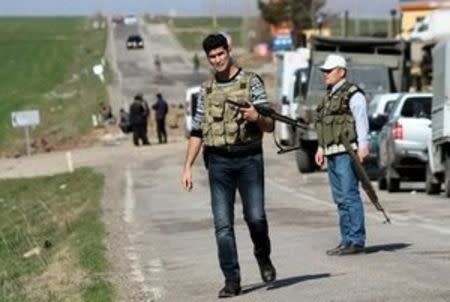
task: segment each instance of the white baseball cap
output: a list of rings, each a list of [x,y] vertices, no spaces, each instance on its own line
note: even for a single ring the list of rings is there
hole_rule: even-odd
[[[345,58],[340,55],[333,54],[329,54],[331,55],[328,55],[324,63],[320,68],[322,70],[331,70],[338,67],[345,68],[346,68],[346,62]]]

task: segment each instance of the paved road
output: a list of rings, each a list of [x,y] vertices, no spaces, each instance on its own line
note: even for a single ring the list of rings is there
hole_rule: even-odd
[[[240,201],[236,204],[236,228],[244,290],[244,294],[232,301],[450,301],[450,201],[441,196],[433,197],[426,196],[417,185],[413,191],[406,186],[399,194],[380,193],[381,200],[392,216],[393,225],[382,224],[381,215],[366,203],[367,216],[368,246],[365,255],[342,257],[329,257],[323,252],[338,243],[335,206],[331,202],[326,173],[301,175],[297,172],[293,154],[278,156],[268,136],[265,150],[267,207],[273,250],[273,261],[278,271],[278,281],[268,287],[261,284],[247,229],[242,219]],[[121,288],[122,300],[128,301],[215,301],[217,292],[223,282],[217,262],[209,202],[209,194],[205,170],[199,160],[194,172],[194,191],[189,193],[181,191],[180,174],[184,158],[185,142],[181,140],[157,148],[142,149],[128,161],[117,162],[106,170],[109,174],[106,193],[105,218],[110,233],[109,246],[114,262],[116,280]],[[173,100],[183,96],[183,89],[199,79],[192,76],[189,60],[163,25],[140,25],[136,27],[121,27],[114,30],[117,59],[123,95],[129,97],[137,90],[152,94],[159,87]],[[146,50],[128,51],[124,49],[124,38],[136,30],[146,35]],[[152,67],[152,55],[157,53],[163,57],[164,77],[157,77]]]
[[[176,104],[182,103],[184,99],[184,91],[186,87],[198,85],[208,76],[205,70],[199,73],[194,73],[190,59],[174,37],[170,33],[166,26],[157,24],[147,25],[141,21],[135,25],[126,26],[120,25],[111,27],[112,32],[110,36],[113,40],[111,52],[118,71],[120,91],[122,99],[121,106],[127,107],[133,96],[138,92],[142,92],[151,103],[155,98],[155,93],[160,92],[164,95],[169,103]],[[144,38],[144,49],[127,50],[126,46],[126,41],[128,35],[139,34]],[[162,72],[158,73],[155,68],[153,61],[157,55],[161,58],[162,64]]]

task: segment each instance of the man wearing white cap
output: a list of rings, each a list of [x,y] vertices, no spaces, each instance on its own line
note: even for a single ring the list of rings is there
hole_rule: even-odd
[[[345,59],[341,55],[331,54],[326,59],[324,63],[320,68],[323,73],[328,92],[321,104],[317,107],[316,130],[317,128],[319,146],[315,156],[316,165],[322,166],[326,156],[328,167],[328,175],[333,197],[338,209],[341,240],[337,247],[327,251],[327,255],[346,255],[359,253],[363,251],[366,237],[363,206],[359,190],[358,178],[353,169],[350,155],[347,151],[348,147],[356,151],[361,163],[369,153],[368,146],[368,123],[366,99],[362,90],[357,86],[346,81],[347,67]]]

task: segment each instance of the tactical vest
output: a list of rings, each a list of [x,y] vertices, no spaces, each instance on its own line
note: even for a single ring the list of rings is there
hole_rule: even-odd
[[[224,85],[218,85],[215,80],[210,80],[203,85],[206,92],[205,99],[205,114],[202,126],[203,138],[205,145],[217,147],[229,145],[244,145],[253,142],[257,142],[262,140],[262,133],[256,124],[247,122],[242,116],[238,109],[225,102],[228,99],[238,102],[250,101],[250,81],[253,74],[247,72],[241,71],[240,79],[231,82]]]
[[[344,144],[345,140],[350,144],[355,143],[357,138],[356,132],[355,121],[349,106],[350,99],[354,93],[363,91],[355,85],[344,81],[344,84],[334,93],[325,97],[317,108],[316,128],[318,136],[318,142],[320,146],[325,147]]]

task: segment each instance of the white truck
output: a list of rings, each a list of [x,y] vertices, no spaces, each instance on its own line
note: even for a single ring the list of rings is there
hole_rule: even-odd
[[[414,41],[418,41],[425,42],[433,40],[438,40],[446,36],[450,35],[450,28],[449,24],[450,16],[450,9],[440,9],[432,12],[430,15],[426,16],[415,24],[410,35],[410,39]]]
[[[428,145],[429,163],[426,178],[426,192],[429,194],[439,194],[441,189],[441,184],[444,183],[444,191],[446,196],[450,198],[450,39],[439,42],[433,49],[433,93],[431,117],[432,123],[432,135]]]
[[[297,90],[302,86],[298,83],[302,83],[306,84],[307,80],[307,72],[309,64],[310,54],[310,50],[306,48],[300,48],[294,51],[286,51],[277,53],[276,88],[276,98],[278,103],[277,106],[280,113],[291,118],[295,118],[298,102],[298,98],[301,92]],[[279,140],[282,145],[292,145],[294,137],[294,129],[288,125],[280,122],[276,122],[276,134]]]

